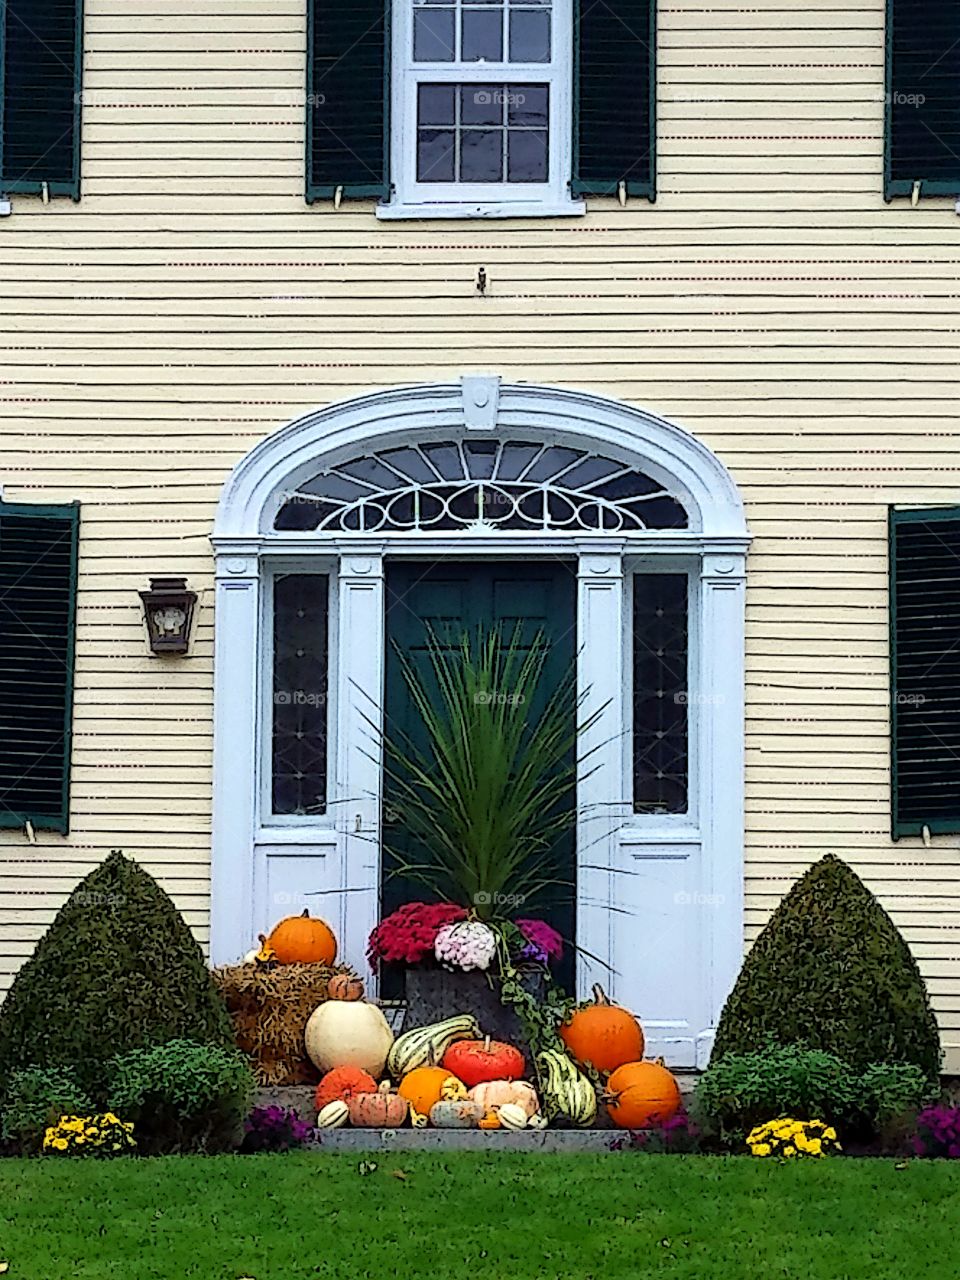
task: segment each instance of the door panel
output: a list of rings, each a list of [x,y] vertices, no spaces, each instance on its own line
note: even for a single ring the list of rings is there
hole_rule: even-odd
[[[637,1013],[643,1026],[647,1043],[646,1056],[663,1056],[670,1066],[689,1068],[695,1065],[699,1009],[698,993],[702,990],[701,947],[708,905],[700,889],[700,848],[698,844],[621,844],[622,874],[617,877],[618,909],[612,916],[613,954],[617,972],[612,983],[615,998]]]
[[[542,631],[551,645],[541,689],[528,714],[535,718],[575,658],[576,565],[571,562],[547,561],[513,565],[481,561],[468,563],[446,562],[433,564],[396,562],[388,567],[386,582],[387,639],[385,709],[388,732],[403,731],[422,743],[423,735],[402,674],[398,650],[427,669],[427,637],[430,629],[445,643],[455,647],[464,631],[474,638],[499,622],[508,638],[519,623],[522,643],[529,644]],[[572,829],[561,848],[565,879],[572,882],[553,896],[512,912],[521,917],[527,914],[550,919],[568,941],[575,939],[575,905],[576,859],[575,834]],[[423,883],[388,874],[381,878],[381,911],[387,913],[406,901],[430,897]],[[416,851],[397,824],[391,803],[390,777],[384,783],[384,841],[408,860]],[[573,948],[569,945],[561,980],[572,987],[574,965]],[[387,994],[397,994],[395,981],[384,975],[384,987]]]

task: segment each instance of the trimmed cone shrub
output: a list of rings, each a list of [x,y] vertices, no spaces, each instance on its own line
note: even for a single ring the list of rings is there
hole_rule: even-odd
[[[17,976],[0,1010],[0,1089],[5,1090],[12,1072],[29,1067],[71,1069],[80,1087],[101,1097],[108,1077],[106,1061],[118,1053],[184,1038],[233,1050],[235,1046],[229,1015],[211,980],[201,949],[170,898],[139,865],[115,851],[75,889]]]
[[[916,1064],[932,1082],[938,1075],[941,1055],[938,1031],[924,983],[910,949],[884,909],[848,865],[829,854],[807,871],[782,901],[747,956],[718,1024],[711,1062],[731,1053],[751,1053],[771,1042],[827,1050],[860,1072],[872,1063],[906,1062]]]

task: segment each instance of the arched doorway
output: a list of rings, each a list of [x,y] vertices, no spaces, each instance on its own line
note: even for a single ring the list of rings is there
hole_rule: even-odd
[[[441,583],[447,593],[436,607],[450,612],[453,597],[510,617],[532,608],[533,583],[555,578],[560,564],[572,588],[543,596],[551,617],[568,595],[579,686],[605,711],[592,731],[592,769],[578,784],[576,852],[577,986],[599,980],[642,1015],[653,1049],[678,1066],[692,1066],[709,1052],[710,1029],[740,963],[742,944],[743,589],[747,534],[736,486],[715,456],[693,437],[648,414],[584,393],[466,377],[457,383],[378,393],[310,414],[264,440],[238,465],[223,493],[213,540],[217,558],[217,604],[212,945],[214,960],[234,959],[277,916],[306,903],[332,919],[350,962],[362,967],[367,936],[379,916],[383,777],[374,730],[389,699],[390,592],[396,581]]]

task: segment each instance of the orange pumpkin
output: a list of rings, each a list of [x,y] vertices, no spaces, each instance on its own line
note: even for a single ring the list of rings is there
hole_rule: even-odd
[[[612,1073],[607,1081],[604,1097],[610,1117],[618,1127],[633,1129],[647,1128],[656,1123],[662,1124],[670,1120],[680,1108],[682,1099],[677,1081],[667,1068],[656,1062],[633,1062],[622,1066]]]
[[[267,940],[267,946],[271,948],[279,964],[306,963],[317,963],[332,965],[336,959],[337,943],[334,934],[324,921],[310,917],[308,910],[304,910],[303,915],[284,918],[276,925]]]
[[[377,1085],[372,1076],[363,1069],[349,1065],[332,1069],[323,1076],[317,1087],[315,1095],[315,1104],[318,1112],[331,1102],[337,1100],[348,1101],[356,1094],[376,1091]]]
[[[499,1116],[496,1112],[491,1111],[482,1118],[478,1124],[478,1128],[482,1130],[496,1130],[502,1127]]]
[[[396,1128],[402,1126],[407,1117],[409,1106],[408,1101],[396,1093],[380,1090],[375,1092],[360,1093],[351,1098],[348,1103],[351,1124],[356,1127],[383,1127]]]
[[[424,1066],[413,1069],[405,1075],[398,1086],[398,1094],[407,1100],[414,1111],[428,1115],[435,1103],[441,1100],[458,1100],[466,1097],[467,1092],[463,1083],[442,1067],[438,1066]]]
[[[360,1000],[364,997],[364,984],[362,978],[349,974],[341,973],[333,976],[328,983],[327,989],[328,999],[352,1002]]]
[[[644,1038],[639,1022],[628,1011],[611,1003],[600,986],[593,987],[593,1002],[577,1010],[569,1022],[560,1028],[560,1036],[571,1055],[581,1064],[591,1064],[599,1072],[610,1072],[625,1064],[637,1062],[643,1056]]]
[[[483,1041],[467,1040],[457,1041],[447,1049],[442,1060],[442,1065],[470,1087],[489,1081],[518,1079],[523,1076],[525,1068],[523,1055],[512,1045],[487,1038]]]

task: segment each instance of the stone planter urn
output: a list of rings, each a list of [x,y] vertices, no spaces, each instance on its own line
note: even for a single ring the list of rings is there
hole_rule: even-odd
[[[475,1016],[483,1032],[493,1039],[505,1041],[519,1048],[527,1060],[528,1071],[532,1069],[529,1047],[525,1041],[520,1022],[512,1007],[503,1005],[499,998],[499,978],[481,971],[455,972],[440,968],[408,968],[405,974],[406,1010],[403,1025],[404,1030],[431,1024],[459,1014],[468,1013]],[[536,969],[523,971],[522,982],[525,990],[539,1000],[545,996],[545,973]]]

